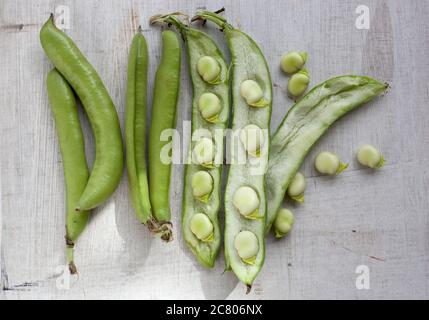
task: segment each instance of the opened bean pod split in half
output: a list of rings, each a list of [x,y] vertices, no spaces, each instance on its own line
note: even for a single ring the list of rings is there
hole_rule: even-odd
[[[387,85],[371,78],[362,76],[340,76],[328,80],[318,85],[303,97],[290,109],[271,140],[270,159],[267,175],[267,201],[268,205],[266,231],[268,233],[275,220],[288,187],[307,154],[311,148],[334,122],[350,111],[371,100],[386,91]],[[277,237],[282,234],[281,230],[274,230]],[[339,161],[338,168],[344,168]]]
[[[225,256],[227,269],[232,269],[241,281],[250,287],[263,265],[265,253],[265,224],[266,212],[265,183],[265,174],[268,163],[269,148],[270,142],[269,132],[272,98],[272,85],[268,65],[258,45],[246,34],[230,25],[224,18],[214,13],[203,11],[198,13],[193,20],[203,19],[213,22],[223,30],[231,54],[232,74],[232,101],[233,109],[231,147],[231,161],[225,193]]]
[[[165,23],[174,25],[180,32],[185,42],[187,51],[189,70],[193,86],[192,121],[192,134],[189,152],[189,158],[185,168],[182,216],[182,231],[184,239],[201,264],[207,267],[213,267],[221,242],[221,236],[218,218],[218,213],[220,208],[224,131],[227,125],[229,112],[229,99],[228,66],[222,53],[216,44],[207,34],[187,26],[179,19],[180,15],[175,14],[154,16],[150,23]]]

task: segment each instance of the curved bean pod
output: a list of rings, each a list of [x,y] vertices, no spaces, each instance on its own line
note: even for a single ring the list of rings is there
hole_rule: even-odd
[[[122,175],[123,165],[123,149],[121,133],[118,116],[112,101],[100,77],[73,41],[63,32],[55,27],[52,14],[40,31],[40,41],[45,52],[56,68],[72,87],[80,99],[88,116],[95,137],[96,153],[92,170],[86,187],[77,205],[77,210],[87,210],[95,207],[106,201],[116,188]]]
[[[79,120],[75,98],[73,93],[68,83],[57,70],[54,69],[49,72],[46,80],[49,100],[52,112],[54,116],[56,129],[61,151],[66,188],[66,235],[67,257],[71,274],[77,273],[74,262],[73,253],[75,243],[87,224],[89,212],[85,211],[80,212],[76,212],[75,208],[87,184],[89,173],[85,155],[84,138]]]
[[[267,175],[267,194],[268,204],[266,230],[268,232],[276,217],[279,208],[289,185],[310,149],[333,123],[348,112],[371,100],[386,90],[387,85],[371,78],[360,76],[340,76],[328,80],[315,87],[303,97],[290,109],[272,138],[269,163]]]

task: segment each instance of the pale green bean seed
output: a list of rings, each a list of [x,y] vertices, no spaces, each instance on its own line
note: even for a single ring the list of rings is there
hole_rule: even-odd
[[[234,246],[237,252],[237,253],[244,262],[249,264],[253,264],[257,254],[259,250],[259,245],[258,240],[256,236],[253,232],[245,230],[247,231],[242,231],[238,233],[235,237],[234,242]]]
[[[261,148],[264,143],[264,136],[261,128],[254,124],[250,124],[241,129],[240,135],[240,139],[244,147],[249,154],[255,157],[259,157]]]
[[[199,171],[195,173],[194,173],[192,177],[191,184],[194,197],[198,199],[203,202],[207,202],[208,199],[213,189],[213,179],[209,172],[203,171]]]
[[[218,119],[218,115],[222,108],[220,98],[219,100],[218,96],[212,93],[208,92],[204,93],[200,96],[198,105],[201,114],[204,119],[210,122],[214,122]]]
[[[288,82],[288,93],[293,97],[298,97],[304,93],[307,88],[310,81],[309,75],[307,71],[308,70],[303,69],[299,71],[299,72],[292,75]]]
[[[317,171],[323,174],[333,175],[341,172],[348,167],[348,164],[344,163],[342,163],[336,154],[329,152],[325,151],[318,154],[315,160],[315,167]]]
[[[195,163],[200,165],[209,167],[213,165],[212,164],[215,154],[215,148],[212,139],[206,137],[202,137],[196,144],[193,150],[193,158]]]
[[[281,68],[285,73],[292,74],[300,70],[304,65],[307,59],[307,53],[305,52],[301,52],[291,51],[293,52],[286,53],[281,57],[281,61],[280,64]]]
[[[220,74],[221,69],[219,64],[213,57],[209,56],[203,56],[198,60],[197,65],[197,70],[198,72],[205,82],[212,83],[216,83]]]
[[[211,221],[207,215],[203,213],[197,213],[191,218],[190,223],[190,228],[193,234],[199,239],[204,242],[211,241],[213,238],[213,225]]]
[[[256,81],[252,80],[246,80],[241,83],[240,88],[240,94],[243,99],[245,99],[247,104],[251,106],[258,107],[263,107],[267,105],[263,98],[263,91],[260,86]]]
[[[294,200],[298,202],[303,202],[304,200],[304,193],[306,186],[306,180],[303,174],[299,172],[297,172],[295,176],[292,180],[287,190],[288,195]]]
[[[233,199],[233,204],[240,214],[249,219],[254,219],[258,218],[258,210],[260,202],[258,195],[254,189],[248,186],[243,186],[238,188],[234,194]]]
[[[367,166],[371,168],[379,168],[383,166],[385,161],[383,156],[374,146],[369,144],[365,144],[360,147],[357,153],[357,159],[362,165]]]
[[[294,217],[293,213],[289,210],[285,208],[280,208],[277,214],[277,216],[274,223],[275,233],[276,238],[280,238],[284,236],[289,233],[293,226],[294,222]]]

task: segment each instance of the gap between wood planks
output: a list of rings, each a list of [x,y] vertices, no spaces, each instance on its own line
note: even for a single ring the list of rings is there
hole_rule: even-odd
[[[5,31],[11,33],[16,33],[20,32],[25,31],[28,29],[32,29],[32,27],[35,27],[39,25],[33,23],[29,23],[23,24],[25,23],[20,23],[18,24],[11,24],[1,25],[0,27],[0,31]]]

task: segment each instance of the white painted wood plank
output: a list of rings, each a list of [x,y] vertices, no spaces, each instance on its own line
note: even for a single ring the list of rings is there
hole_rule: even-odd
[[[258,1],[254,0],[218,1],[56,1],[35,2],[4,0],[0,4],[0,89],[1,124],[0,139],[0,243],[1,289],[0,299],[96,299],[101,298],[236,299],[397,298],[429,298],[429,228],[427,191],[429,187],[429,171],[426,164],[429,159],[429,115],[427,108],[429,101],[429,42],[428,1],[408,2],[379,0],[370,2],[371,26],[369,30],[358,30],[355,26],[357,0],[337,1]],[[224,273],[222,252],[214,270],[206,270],[199,266],[182,241],[179,229],[183,167],[174,165],[171,202],[176,234],[174,243],[165,244],[151,237],[137,221],[128,198],[126,175],[111,199],[95,212],[87,229],[79,241],[75,254],[81,277],[73,280],[70,290],[58,290],[54,270],[64,262],[64,203],[62,165],[52,117],[48,105],[44,80],[51,66],[39,45],[38,32],[48,15],[57,5],[68,5],[71,11],[71,28],[68,32],[101,75],[113,99],[123,124],[128,49],[136,27],[141,24],[148,42],[150,55],[149,106],[153,87],[153,78],[160,56],[160,29],[147,25],[150,15],[178,10],[191,14],[199,7],[215,10],[225,5],[227,18],[252,36],[260,45],[269,62],[275,87],[272,126],[273,132],[292,103],[285,95],[287,79],[278,68],[279,56],[285,51],[295,49],[309,51],[308,67],[312,85],[338,74],[367,74],[390,82],[392,87],[389,94],[341,119],[321,140],[307,158],[302,169],[309,180],[305,205],[290,205],[296,214],[296,225],[290,236],[280,241],[268,238],[266,263],[249,296],[231,273]],[[350,162],[350,168],[335,179],[320,177],[313,168],[313,158],[320,150],[332,150]],[[355,149],[362,142],[376,143],[386,156],[387,166],[376,173],[361,168],[354,159]],[[182,129],[182,120],[190,120],[191,88],[184,58],[182,72],[182,83],[177,128]],[[356,290],[354,269],[361,263],[370,267],[371,290]],[[92,162],[93,141],[88,123],[82,114],[89,158]],[[226,53],[225,43],[221,33],[208,24],[204,29],[217,40]]]

